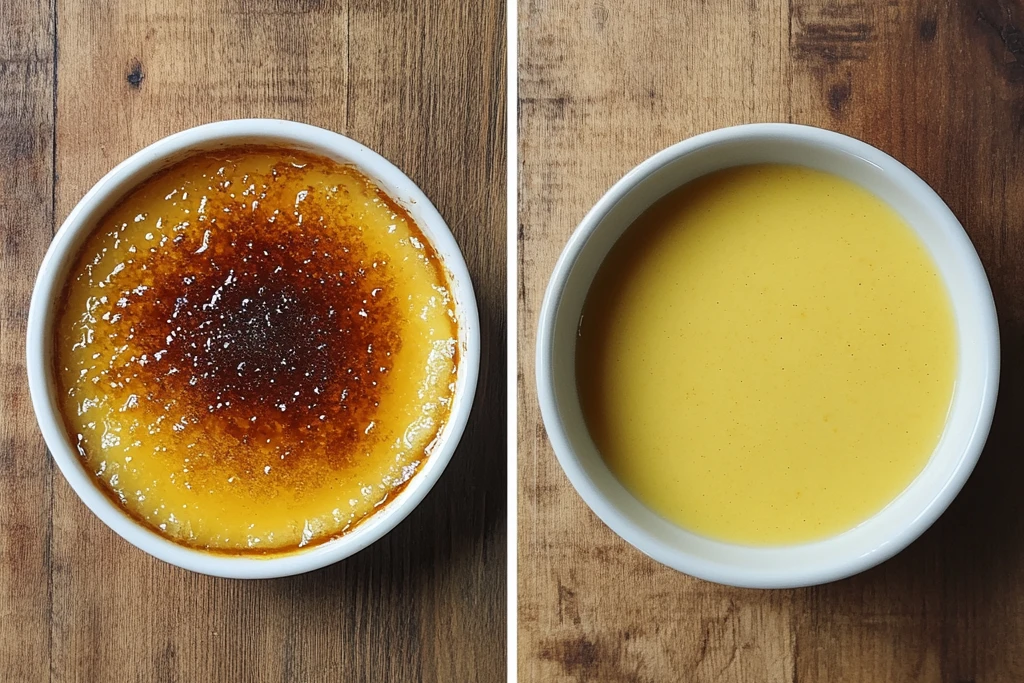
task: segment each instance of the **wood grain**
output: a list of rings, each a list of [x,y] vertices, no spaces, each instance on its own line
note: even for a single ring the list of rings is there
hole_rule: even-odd
[[[39,570],[49,564],[51,532],[49,509],[52,492],[52,466],[37,430],[27,428],[35,421],[27,392],[23,358],[28,306],[35,271],[49,242],[53,215],[53,80],[54,66],[52,8],[46,3],[13,2],[0,5],[0,107],[0,260],[3,270],[0,281],[0,534],[0,681],[44,681],[49,673],[50,628],[48,616],[51,590],[47,575]]]
[[[0,555],[0,681],[318,681],[322,680],[497,681],[505,676],[505,422],[504,411],[505,265],[504,5],[498,0],[471,3],[349,0],[226,0],[218,3],[109,0],[56,0],[56,7],[0,0],[0,203],[3,225],[0,389],[3,397]],[[393,160],[417,182],[445,216],[465,253],[481,308],[486,354],[473,418],[457,454],[434,491],[394,532],[353,558],[318,572],[281,580],[245,582],[202,577],[155,561],[119,539],[88,512],[51,466],[31,414],[23,368],[24,325],[32,279],[53,230],[92,184],[120,160],[164,135],[201,123],[234,117],[279,117],[307,122],[349,135]]]
[[[519,511],[519,665],[522,681],[898,681],[992,683],[1024,680],[1024,501],[1018,493],[1024,473],[1024,394],[1024,295],[1024,4],[1018,0],[870,2],[807,0],[764,2],[675,3],[644,0],[627,13],[602,0],[523,0],[520,5],[520,70]],[[753,120],[814,124],[860,137],[899,158],[934,187],[960,218],[979,251],[994,289],[1003,339],[1001,393],[991,437],[975,474],[951,508],[929,532],[896,558],[860,576],[818,588],[787,591],[755,591],[726,588],[683,576],[648,559],[605,528],[576,495],[555,461],[540,422],[533,379],[533,339],[543,287],[570,232],[601,194],[628,169],[653,152],[700,131]]]

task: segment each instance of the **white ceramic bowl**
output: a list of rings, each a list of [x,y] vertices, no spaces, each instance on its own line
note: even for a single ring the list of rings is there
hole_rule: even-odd
[[[786,124],[755,124],[717,130],[685,140],[645,160],[613,186],[579,224],[557,262],[541,310],[537,343],[536,375],[543,420],[560,465],[583,499],[613,531],[654,559],[687,574],[724,584],[763,588],[814,585],[849,576],[884,561],[907,546],[936,520],[964,485],[987,439],[996,400],[1000,361],[997,319],[993,299],[981,262],[958,220],[930,187],[906,167],[878,149],[849,137],[816,128]],[[948,288],[954,306],[959,342],[959,366],[952,404],[940,442],[922,473],[887,507],[852,530],[823,541],[783,547],[748,547],[710,540],[673,525],[643,505],[621,485],[605,465],[587,431],[577,395],[574,358],[577,327],[584,300],[599,265],[628,226],[657,199],[690,180],[722,168],[753,163],[779,163],[803,165],[842,176],[866,188],[895,208],[920,236],[933,257]]]
[[[390,531],[421,502],[442,473],[453,454],[466,425],[476,389],[480,355],[480,337],[478,313],[471,280],[458,245],[442,217],[418,187],[388,160],[347,137],[312,126],[288,121],[251,119],[212,123],[171,135],[134,154],[101,179],[80,201],[57,232],[43,260],[31,300],[27,338],[27,367],[32,402],[44,439],[62,473],[84,503],[117,534],[144,551],[171,564],[202,573],[233,578],[265,578],[292,575],[323,567],[358,552]],[[196,152],[249,143],[270,144],[303,150],[355,166],[406,209],[438,252],[449,275],[458,319],[460,350],[456,389],[450,416],[434,450],[401,493],[349,533],[309,549],[267,558],[208,553],[173,543],[136,522],[101,492],[93,476],[85,469],[69,439],[57,405],[53,369],[53,326],[67,273],[82,244],[100,218],[128,192],[161,169]]]

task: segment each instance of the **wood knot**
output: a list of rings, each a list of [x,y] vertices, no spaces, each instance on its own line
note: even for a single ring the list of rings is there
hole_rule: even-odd
[[[919,37],[924,42],[931,42],[935,39],[937,32],[937,21],[934,19],[925,19],[920,22],[919,27]]]
[[[577,676],[585,680],[594,680],[602,667],[602,660],[608,658],[608,653],[603,652],[598,644],[585,636],[581,635],[575,638],[567,638],[547,643],[541,648],[540,657],[545,660],[556,662],[561,665],[563,671],[571,676]]]
[[[137,58],[133,58],[130,63],[128,72],[126,75],[126,79],[130,87],[137,90],[141,88],[142,82],[145,77],[141,62]]]
[[[835,115],[839,115],[842,111],[851,94],[851,87],[849,83],[841,82],[833,85],[829,88],[827,97],[829,110]]]

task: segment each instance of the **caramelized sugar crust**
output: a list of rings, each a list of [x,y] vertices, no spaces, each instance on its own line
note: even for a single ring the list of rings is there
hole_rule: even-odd
[[[144,279],[147,295],[124,305],[120,326],[133,331],[129,346],[133,355],[160,360],[116,366],[111,381],[122,382],[128,377],[146,387],[149,400],[178,402],[187,421],[197,424],[203,412],[220,418],[203,424],[225,433],[206,437],[242,446],[215,458],[203,459],[197,466],[216,476],[227,470],[263,468],[256,454],[243,446],[277,439],[283,433],[304,435],[298,443],[306,447],[289,454],[277,467],[302,470],[305,458],[316,457],[315,468],[344,465],[356,442],[367,440],[364,430],[376,411],[394,355],[401,343],[398,326],[400,318],[389,284],[387,255],[368,253],[357,231],[331,215],[331,207],[304,205],[301,216],[317,215],[339,227],[339,239],[328,240],[302,226],[293,212],[279,212],[272,224],[267,206],[281,206],[272,196],[254,210],[224,212],[221,202],[210,202],[206,211],[216,215],[216,232],[177,236],[175,248],[150,259]],[[288,166],[277,170],[283,176],[299,171]],[[307,473],[301,472],[292,485],[299,486]]]
[[[407,482],[443,424],[457,362],[453,310],[442,316],[450,325],[422,347],[445,351],[417,360],[427,371],[417,394],[431,420],[401,406],[382,413],[381,404],[392,390],[392,375],[414,307],[392,259],[411,257],[383,249],[366,235],[360,216],[367,211],[386,211],[412,235],[398,244],[425,262],[436,280],[430,285],[445,307],[451,304],[441,263],[408,215],[352,168],[346,183],[326,190],[315,184],[338,167],[330,161],[288,150],[244,147],[205,155],[208,168],[253,154],[280,156],[267,174],[245,173],[236,178],[224,166],[204,180],[202,200],[187,196],[175,166],[143,184],[158,193],[176,187],[164,200],[173,203],[175,191],[193,209],[175,225],[162,224],[133,243],[129,226],[100,222],[106,233],[87,243],[65,293],[62,328],[98,362],[90,367],[71,367],[64,338],[57,341],[58,376],[65,379],[66,406],[76,405],[79,419],[67,420],[83,457],[91,461],[112,494],[145,522],[185,544],[236,550],[242,538],[197,533],[195,520],[187,521],[188,505],[219,515],[229,506],[254,508],[270,501],[286,510],[299,510],[304,494],[323,496],[326,480],[348,481],[364,493],[364,504],[336,508],[312,529],[308,515],[283,522],[278,534],[249,532],[245,548],[294,547],[325,540],[352,527]],[[154,480],[154,488],[182,488],[183,512],[168,514],[166,506],[180,498],[162,493],[152,514],[145,512],[147,491],[122,491],[99,451],[131,438],[148,472],[132,481]],[[382,483],[373,481],[365,463],[377,452],[396,461]],[[109,428],[81,429],[82,417],[102,403]],[[418,378],[399,380],[405,396]],[[154,198],[136,193],[128,199],[146,204]],[[451,382],[446,382],[439,361],[451,367]],[[83,287],[90,291],[83,308],[81,300]],[[363,195],[375,198],[363,207]]]

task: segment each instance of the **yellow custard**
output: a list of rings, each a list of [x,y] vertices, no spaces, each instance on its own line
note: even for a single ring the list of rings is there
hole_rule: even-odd
[[[760,165],[727,169],[696,180],[663,198],[636,220],[606,258],[585,301],[577,345],[578,388],[589,430],[609,468],[636,497],[668,520],[707,537],[744,544],[780,545],[821,539],[852,528],[885,507],[921,472],[939,440],[953,393],[957,343],[951,303],[937,269],[922,243],[894,210],[863,188],[833,175],[796,166]]]
[[[458,339],[453,301],[441,261],[412,219],[357,170],[319,157],[278,148],[242,147],[191,156],[144,182],[101,219],[70,272],[56,333],[56,369],[68,431],[99,486],[137,519],[182,544],[226,552],[263,553],[299,548],[343,533],[378,509],[415,474],[446,420],[454,391]]]

